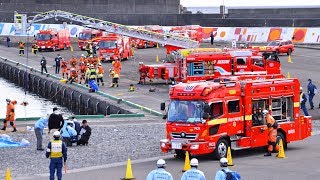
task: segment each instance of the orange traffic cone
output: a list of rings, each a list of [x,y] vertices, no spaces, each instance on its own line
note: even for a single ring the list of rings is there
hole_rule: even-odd
[[[121,179],[124,180],[134,180],[135,178],[133,176],[132,167],[131,166],[131,162],[130,157],[127,162],[126,170],[126,174],[124,178]]]
[[[280,140],[279,145],[279,151],[277,157],[278,158],[288,158],[285,156],[283,142],[281,138]]]
[[[11,177],[10,170],[11,169],[7,168],[5,178],[5,180],[11,180]]]
[[[228,166],[234,166],[231,153],[231,149],[229,146],[228,149],[227,154]]]
[[[185,158],[184,168],[183,168],[182,172],[184,172],[190,169],[191,169],[190,162],[189,154],[188,151],[186,151]]]
[[[291,78],[289,71],[287,74],[287,78]]]
[[[288,55],[288,61],[289,63],[293,63],[291,59],[291,55]]]

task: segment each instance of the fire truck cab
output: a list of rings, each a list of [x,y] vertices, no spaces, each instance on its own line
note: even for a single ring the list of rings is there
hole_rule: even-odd
[[[103,32],[99,30],[89,29],[83,29],[79,34],[77,37],[78,37],[78,46],[81,50],[85,50],[86,46],[88,42],[96,42],[95,39],[99,37],[103,36]]]
[[[276,54],[268,53],[261,54],[247,49],[243,50],[231,50],[223,53],[221,49],[207,48],[200,48],[198,49],[189,49],[179,50],[178,53],[173,53],[169,55],[165,63],[156,65],[148,65],[149,69],[148,78],[153,79],[160,79],[171,80],[179,82],[183,82],[203,80],[211,80],[221,76],[253,74],[280,74],[281,70],[279,58]]]
[[[166,139],[160,140],[160,145],[162,152],[175,151],[178,156],[183,156],[185,151],[188,151],[191,155],[212,154],[219,159],[226,156],[228,147],[233,150],[237,150],[267,146],[268,136],[268,132],[265,120],[262,114],[262,110],[268,110],[278,123],[279,127],[278,129],[277,140],[282,139],[285,147],[291,142],[305,139],[311,135],[311,116],[303,116],[300,112],[300,84],[299,80],[294,78],[290,79],[283,78],[269,79],[264,78],[257,80],[247,78],[234,80],[230,79],[200,82],[182,83],[172,86],[169,92],[170,96],[170,102],[165,116],[163,117],[167,120],[166,127]],[[161,102],[161,109],[165,111],[165,104]]]
[[[132,56],[132,54],[129,37],[122,36],[115,34],[111,34],[111,33],[104,37],[97,38],[98,46],[98,54],[99,58],[103,61],[112,61],[117,59],[121,60],[126,59]]]

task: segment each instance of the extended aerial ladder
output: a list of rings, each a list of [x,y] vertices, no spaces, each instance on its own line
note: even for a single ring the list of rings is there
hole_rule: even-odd
[[[31,26],[31,24],[49,19],[53,18],[57,19],[58,18],[62,18],[67,19],[73,22],[77,22],[81,25],[96,29],[99,29],[108,32],[126,36],[145,40],[149,41],[153,41],[166,46],[170,46],[182,48],[196,48],[200,46],[199,42],[180,36],[173,35],[169,34],[164,34],[141,29],[132,28],[127,26],[115,23],[94,18],[80,15],[72,13],[59,10],[54,10],[46,12],[30,17],[33,18],[28,21],[28,25]]]

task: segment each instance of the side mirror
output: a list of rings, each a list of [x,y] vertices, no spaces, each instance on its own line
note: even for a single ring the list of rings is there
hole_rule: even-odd
[[[77,33],[76,36],[77,37],[78,37]]]
[[[165,103],[161,103],[160,106],[160,108],[163,112],[165,109]]]
[[[163,115],[162,119],[165,120],[167,119],[167,115]]]

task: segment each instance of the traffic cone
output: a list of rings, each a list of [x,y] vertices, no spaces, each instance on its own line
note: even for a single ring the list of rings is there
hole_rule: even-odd
[[[287,74],[287,78],[291,78],[289,71]]]
[[[279,151],[277,157],[278,158],[286,158],[284,151],[283,143],[282,139],[280,139],[279,146]]]
[[[5,180],[11,180],[11,177],[10,170],[11,169],[7,168],[5,178]]]
[[[231,153],[231,149],[229,146],[228,149],[227,154],[228,166],[234,166]]]
[[[74,50],[72,46],[70,44],[70,51],[73,52]]]
[[[288,61],[289,63],[293,63],[291,59],[291,55],[288,55]]]
[[[182,172],[184,172],[190,169],[191,169],[190,162],[189,154],[188,151],[186,151],[185,158],[184,168],[183,168]]]
[[[159,58],[157,54],[156,58],[156,62],[159,62]]]
[[[133,176],[132,167],[131,166],[131,162],[130,157],[127,161],[126,172],[126,174],[124,178],[121,179],[124,180],[134,180],[135,178]]]

